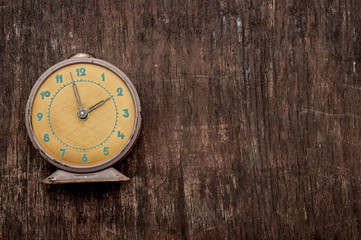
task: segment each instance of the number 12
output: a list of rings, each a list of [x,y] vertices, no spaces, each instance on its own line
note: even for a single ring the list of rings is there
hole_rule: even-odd
[[[78,68],[76,69],[77,75],[78,76],[86,76],[85,71],[87,70],[84,68]]]

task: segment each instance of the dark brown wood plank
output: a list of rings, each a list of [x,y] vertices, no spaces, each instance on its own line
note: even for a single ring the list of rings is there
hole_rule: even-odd
[[[4,1],[0,2],[0,150],[0,239],[358,239],[360,234],[361,193],[360,188],[361,150],[361,82],[360,78],[361,42],[361,2],[348,0],[342,1],[323,0],[311,1],[120,1],[59,1]],[[138,90],[142,104],[143,127],[138,143],[128,158],[115,167],[132,179],[126,183],[47,186],[40,184],[41,180],[56,170],[36,152],[27,137],[24,118],[25,104],[33,84],[47,68],[77,52],[88,52],[117,66],[129,75]]]

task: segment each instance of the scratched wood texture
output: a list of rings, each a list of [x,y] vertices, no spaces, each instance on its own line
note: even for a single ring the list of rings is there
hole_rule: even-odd
[[[270,0],[220,1],[172,1],[168,0],[146,1],[98,1],[90,0],[18,1],[2,0],[0,4],[0,160],[1,183],[0,188],[0,239],[358,239],[361,234],[361,2],[357,0],[274,1]],[[40,184],[41,180],[56,170],[35,151],[27,136],[24,118],[25,105],[31,89],[37,79],[47,68],[76,52],[88,52],[117,66],[128,74],[138,90],[142,105],[143,126],[138,143],[127,159],[115,166],[132,180],[126,183],[84,184],[49,186]]]

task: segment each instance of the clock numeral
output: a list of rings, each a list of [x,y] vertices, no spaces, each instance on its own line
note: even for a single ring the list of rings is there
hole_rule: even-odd
[[[122,133],[120,132],[122,131],[118,131],[118,138],[124,139],[125,135]]]
[[[102,81],[105,81],[105,74],[103,73],[101,74],[102,78]]]
[[[104,147],[103,152],[105,156],[108,156],[109,154],[109,147]]]
[[[61,153],[62,151],[61,157],[63,158],[65,154],[66,150],[67,149],[60,149]]]
[[[60,76],[59,74],[55,76],[56,80],[56,83],[63,83],[63,79],[62,74]]]
[[[49,142],[50,138],[49,140],[49,135],[46,133],[45,132],[43,140],[46,142]]]
[[[118,92],[117,96],[123,96],[123,89],[119,87],[118,89],[117,87],[117,94]]]
[[[124,112],[123,117],[128,118],[129,116],[129,114],[128,109],[123,109]]]
[[[88,158],[87,159],[87,154],[84,154],[82,158],[83,163],[84,162],[87,162]]]
[[[39,94],[41,94],[43,100],[45,97],[49,97],[50,96],[50,92],[48,91],[43,91]]]
[[[77,75],[78,76],[86,76],[85,71],[86,73],[86,69],[84,68],[78,68],[76,69]]]
[[[43,114],[40,112],[39,113],[38,111],[37,116],[39,122],[43,117]]]

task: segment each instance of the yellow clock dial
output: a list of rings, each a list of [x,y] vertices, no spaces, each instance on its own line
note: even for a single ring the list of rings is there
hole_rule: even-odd
[[[136,106],[133,93],[123,78],[105,66],[89,62],[66,65],[53,71],[44,80],[38,88],[34,96],[31,111],[31,124],[34,137],[44,152],[59,163],[76,167],[85,167],[99,165],[119,154],[129,141],[133,134],[136,122]]]

